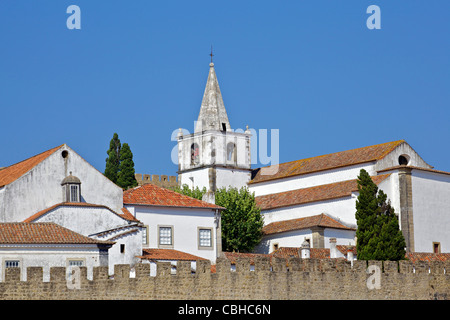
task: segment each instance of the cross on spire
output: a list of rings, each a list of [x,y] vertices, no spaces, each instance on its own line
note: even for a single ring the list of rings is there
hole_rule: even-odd
[[[214,57],[213,52],[213,48],[211,44],[211,51],[210,55],[211,59],[211,63],[213,63],[213,55]]]

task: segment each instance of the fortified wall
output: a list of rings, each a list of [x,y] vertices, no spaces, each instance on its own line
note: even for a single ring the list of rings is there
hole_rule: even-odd
[[[137,181],[139,186],[141,186],[145,184],[152,184],[165,188],[172,188],[178,186],[177,176],[158,175],[142,174],[135,174],[135,177]]]
[[[211,274],[211,264],[207,261],[198,261],[195,273],[191,270],[190,262],[178,262],[175,275],[171,270],[170,262],[157,262],[157,276],[150,276],[150,264],[137,264],[134,268],[134,277],[130,278],[130,265],[116,265],[113,280],[108,276],[108,267],[95,267],[92,280],[88,280],[85,266],[81,268],[78,287],[66,280],[66,269],[62,267],[50,268],[50,282],[42,282],[42,267],[31,267],[27,269],[27,281],[20,281],[20,268],[6,268],[4,281],[0,283],[0,299],[7,299],[126,299],[174,299],[187,300],[191,299],[210,300],[239,299],[243,300],[318,299],[450,299],[450,263],[446,262],[412,263],[408,261],[393,262],[369,261],[355,261],[351,263],[342,259],[277,259],[257,258],[251,271],[249,259],[236,260],[236,271],[230,271],[230,261],[226,259],[218,259],[215,272]]]

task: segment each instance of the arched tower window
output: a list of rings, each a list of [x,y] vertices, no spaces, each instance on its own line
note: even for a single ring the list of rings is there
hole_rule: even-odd
[[[65,178],[62,182],[61,184],[63,189],[63,201],[66,202],[81,202],[81,183],[80,179],[72,175],[72,172],[70,172],[70,175]]]
[[[231,142],[227,144],[227,161],[231,161],[236,162],[236,145],[233,143]]]
[[[199,150],[198,144],[194,143],[191,146],[191,165],[195,165],[199,164],[200,151]]]

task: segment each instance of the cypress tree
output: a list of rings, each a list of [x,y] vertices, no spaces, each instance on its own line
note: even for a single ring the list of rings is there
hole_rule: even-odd
[[[377,186],[372,180],[369,174],[362,168],[357,180],[359,195],[356,202],[356,210],[357,230],[356,234],[357,240],[357,258],[360,260],[400,260],[405,258],[405,248],[406,244],[402,233],[399,229],[398,218],[391,206],[390,201],[387,200],[387,196],[382,190],[378,190]]]
[[[120,158],[119,171],[117,180],[116,184],[125,189],[130,187],[134,187],[138,185],[137,181],[135,178],[135,172],[133,159],[133,155],[131,149],[127,143],[124,143],[120,151]]]
[[[108,178],[113,182],[116,183],[118,178],[120,159],[121,144],[117,133],[114,133],[113,138],[111,139],[109,148],[107,152],[108,157],[106,159],[106,165],[104,175]]]

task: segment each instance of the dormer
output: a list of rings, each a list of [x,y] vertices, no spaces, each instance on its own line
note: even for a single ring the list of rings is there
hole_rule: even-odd
[[[70,175],[65,178],[64,179],[61,183],[61,184],[63,191],[63,202],[81,202],[81,183],[80,179],[75,176],[72,175],[72,172],[70,172]]]

